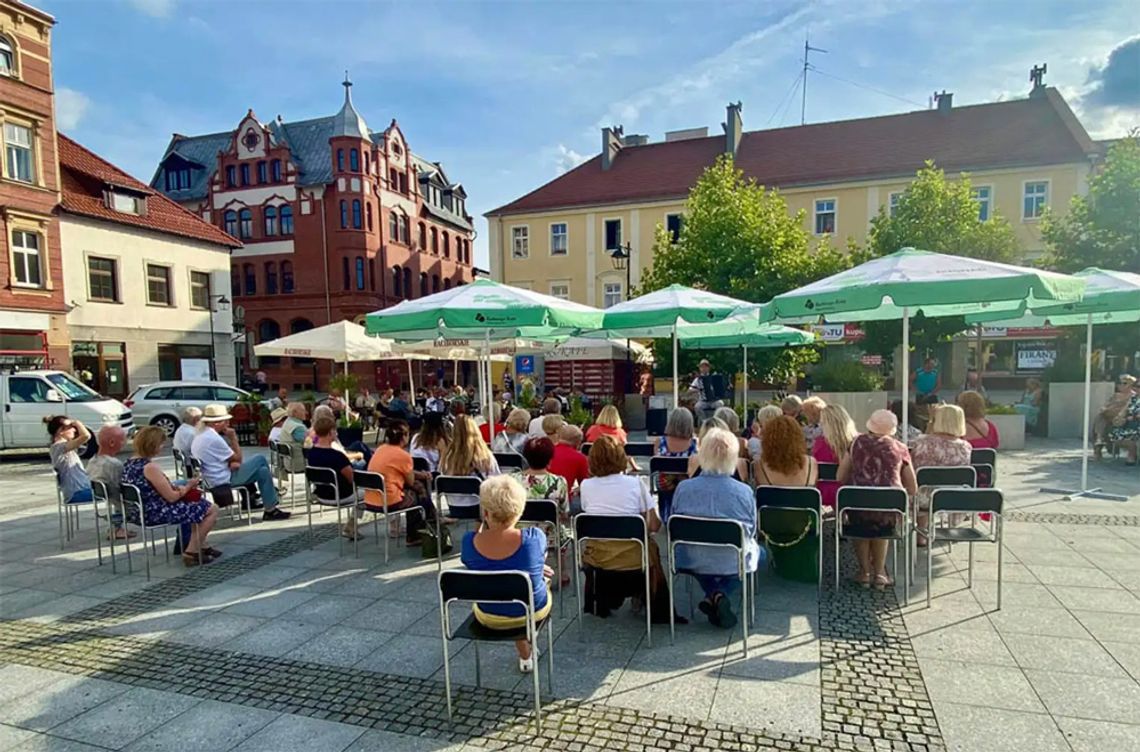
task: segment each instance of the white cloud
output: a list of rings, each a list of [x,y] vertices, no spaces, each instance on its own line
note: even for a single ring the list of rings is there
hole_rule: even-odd
[[[555,159],[557,174],[562,174],[581,164],[591,158],[590,155],[584,155],[560,143],[556,148],[555,153]]]
[[[157,18],[169,18],[173,12],[177,0],[128,0],[128,3],[138,11],[150,16]]]
[[[91,101],[89,97],[81,92],[65,87],[58,87],[55,92],[56,116],[56,123],[59,130],[70,131],[75,129],[83,119],[90,107]]]

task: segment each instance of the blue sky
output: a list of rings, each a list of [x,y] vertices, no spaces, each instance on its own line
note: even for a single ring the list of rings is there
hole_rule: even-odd
[[[468,189],[468,210],[477,215],[527,192],[599,151],[601,125],[615,124],[660,141],[666,130],[705,126],[719,134],[726,102],[742,100],[745,130],[799,123],[799,93],[794,89],[805,33],[828,53],[812,57],[819,71],[808,79],[808,122],[869,116],[924,108],[934,90],[953,91],[956,105],[1025,96],[1029,67],[1047,62],[1046,82],[1061,89],[1094,137],[1121,136],[1140,122],[1140,4],[1126,0],[1087,3],[999,0],[985,2],[842,0],[807,2],[474,2],[312,2],[301,0],[30,0],[58,18],[53,44],[60,129],[143,180],[148,180],[172,132],[191,134],[234,128],[249,107],[266,121],[281,113],[287,121],[332,114],[341,106],[343,70],[351,71],[355,104],[375,131],[396,117],[415,152],[439,162]],[[476,262],[486,265],[485,222],[477,217]]]

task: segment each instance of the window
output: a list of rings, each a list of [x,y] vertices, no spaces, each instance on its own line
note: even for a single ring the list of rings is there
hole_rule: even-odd
[[[313,323],[307,319],[295,319],[291,324],[291,333],[295,334],[313,329],[314,327]],[[307,366],[315,363],[313,358],[293,357],[293,364],[299,366]]]
[[[243,164],[240,166],[241,184],[243,186],[248,186],[250,183],[250,164]]]
[[[260,321],[257,327],[257,339],[258,343],[263,343],[272,341],[281,337],[281,331],[280,326],[275,320],[269,319]],[[262,356],[257,359],[260,366],[276,366],[280,364],[280,358],[275,356]]]
[[[411,298],[413,293],[412,284],[412,273],[410,268],[404,266],[403,271],[403,279],[404,283],[403,285],[406,297]]]
[[[407,178],[406,173],[400,172],[398,175],[398,181],[399,191],[404,194],[408,194],[408,189]]]
[[[425,298],[428,294],[428,276],[426,272],[421,272],[420,277],[420,296]]]
[[[238,233],[237,226],[237,212],[229,210],[224,213],[224,229],[229,234],[236,237]]]
[[[361,201],[355,198],[352,202],[352,227],[355,229],[361,229],[363,225]]]
[[[433,274],[431,280],[431,284],[432,294],[440,292],[440,279],[438,274]]]
[[[271,163],[271,170],[272,180],[275,182],[280,182],[282,178],[281,160],[275,158]]]
[[[373,211],[372,206],[370,202],[365,204],[366,212],[366,223],[367,229],[370,233],[373,229]]]
[[[337,167],[338,171],[344,171],[344,153],[343,149],[338,149],[336,154],[337,158]]]
[[[257,164],[257,178],[259,184],[264,184],[268,182],[268,167],[266,161],[259,161]]]
[[[281,264],[281,289],[283,293],[292,293],[294,290],[294,281],[292,263],[284,260]]]
[[[6,176],[11,179],[27,182],[34,182],[35,176],[32,146],[32,132],[30,128],[12,123],[4,123],[4,137],[6,148]]]
[[[365,265],[363,257],[357,256],[355,260],[355,282],[357,290],[365,290]]]
[[[241,295],[241,275],[239,267],[236,264],[231,267],[231,294],[236,297]]]
[[[349,157],[349,162],[350,170],[355,171],[359,171],[359,153],[357,149],[354,148],[350,150]]]
[[[350,274],[349,261],[348,257],[342,257],[343,290],[349,290],[351,285],[350,278]]]
[[[15,74],[15,53],[12,45],[10,41],[4,37],[0,37],[0,75],[11,76]]]
[[[346,229],[348,225],[347,203],[344,199],[339,202],[339,210],[340,218],[339,223],[341,229]]]
[[[157,264],[146,264],[147,284],[147,299],[149,304],[156,305],[173,305],[170,282],[170,267]]]
[[[550,286],[550,296],[564,300],[569,300],[569,283],[552,283]]]
[[[235,167],[231,165],[226,167],[226,186],[230,188],[235,187],[236,183],[236,172]]]
[[[37,377],[30,378],[12,377],[9,383],[10,398],[13,403],[42,403],[47,402],[47,393],[50,388],[46,382]]]
[[[426,250],[427,246],[427,239],[426,227],[424,223],[420,222],[418,225],[418,245],[421,250]]]
[[[389,190],[396,191],[398,188],[397,170],[395,168],[391,168],[389,172]]]
[[[140,214],[143,202],[141,197],[136,196],[116,191],[112,191],[110,195],[111,208],[116,211],[124,213],[135,214]]]
[[[375,258],[369,258],[368,263],[369,289],[374,291],[376,288],[376,267]]]
[[[815,234],[819,235],[826,234],[834,234],[836,226],[836,199],[826,199],[824,200],[816,200],[814,206],[815,211],[814,230]]]
[[[622,298],[622,284],[619,282],[606,282],[603,288],[603,308],[611,307],[621,302]]]
[[[568,250],[568,229],[566,223],[554,223],[550,225],[550,255],[566,255]]]
[[[243,266],[244,282],[244,295],[256,295],[257,291],[256,278],[256,273],[254,265],[248,263]]]
[[[117,262],[113,259],[97,257],[88,257],[89,293],[89,299],[94,301],[109,302],[118,302],[117,289]]]
[[[450,290],[452,286],[452,283],[450,279],[445,279],[444,282],[444,290]]]
[[[369,153],[365,150],[364,155],[364,172],[369,174],[370,170],[370,166]]]
[[[518,259],[524,259],[529,257],[529,228],[526,226],[512,227],[512,257]]]
[[[235,389],[224,387],[214,387],[212,390],[213,395],[210,399],[226,403],[234,403],[241,399],[243,394]]]
[[[393,292],[396,297],[402,297],[402,276],[401,269],[398,265],[393,267],[392,271],[393,277]]]
[[[278,283],[277,268],[275,263],[271,261],[265,263],[266,294],[277,294],[278,290]]]
[[[277,235],[277,208],[270,206],[265,208],[263,213],[264,219],[264,235],[268,237]]]
[[[979,203],[978,217],[980,221],[984,222],[989,220],[991,216],[992,198],[992,186],[980,186],[973,189],[973,199]]]
[[[1048,181],[1036,181],[1024,183],[1023,219],[1036,219],[1042,216],[1048,204]]]
[[[410,245],[409,228],[408,218],[401,214],[398,218],[398,229],[400,242],[406,245]]]
[[[679,214],[666,214],[666,229],[669,234],[672,243],[678,243],[680,237],[683,225],[683,215]]]
[[[190,299],[191,307],[195,309],[207,310],[212,307],[209,300],[211,291],[210,286],[210,278],[209,273],[198,271],[190,271]]]
[[[897,212],[898,203],[902,196],[902,192],[893,192],[889,194],[888,203],[889,216],[894,217]]]
[[[621,219],[610,219],[604,221],[604,240],[605,244],[604,248],[607,252],[611,252],[621,246],[622,242],[622,223]]]
[[[248,239],[252,237],[252,213],[250,209],[246,208],[239,211],[239,221],[240,237],[243,239]]]
[[[12,262],[14,267],[16,283],[23,286],[38,287],[43,287],[43,264],[40,254],[40,244],[41,236],[36,233],[16,230],[12,234]]]
[[[444,258],[450,258],[450,236],[445,230],[442,235],[443,241],[443,254]]]
[[[438,233],[437,229],[433,227],[431,230],[431,253],[438,255],[439,251],[439,240]]]
[[[293,215],[291,206],[287,205],[280,206],[280,231],[282,235],[292,235],[294,231],[293,226]]]
[[[183,190],[190,187],[190,183],[191,173],[189,168],[170,168],[165,171],[165,186],[167,191]]]

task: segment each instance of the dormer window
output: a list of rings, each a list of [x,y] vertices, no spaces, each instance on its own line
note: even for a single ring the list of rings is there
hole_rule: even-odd
[[[15,59],[15,51],[11,43],[7,38],[0,36],[0,75],[11,76],[16,75]]]
[[[141,215],[145,213],[145,196],[139,194],[117,189],[110,189],[107,195],[107,201],[109,208],[117,212],[128,214]]]
[[[190,188],[191,178],[191,170],[186,166],[181,168],[168,168],[165,172],[165,187],[167,191],[182,190]]]

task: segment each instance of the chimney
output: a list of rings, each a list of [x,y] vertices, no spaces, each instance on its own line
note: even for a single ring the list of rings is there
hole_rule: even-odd
[[[612,166],[618,153],[622,147],[623,127],[620,125],[602,128],[602,170],[609,170]]]
[[[736,158],[742,134],[742,116],[741,118],[742,105],[740,101],[736,103],[728,103],[726,111],[726,121],[721,125],[724,129],[726,137],[725,153],[729,154],[734,159]]]
[[[944,90],[941,92],[935,92],[933,95],[939,113],[944,114],[949,113],[952,108],[952,101],[953,93],[949,93]]]

